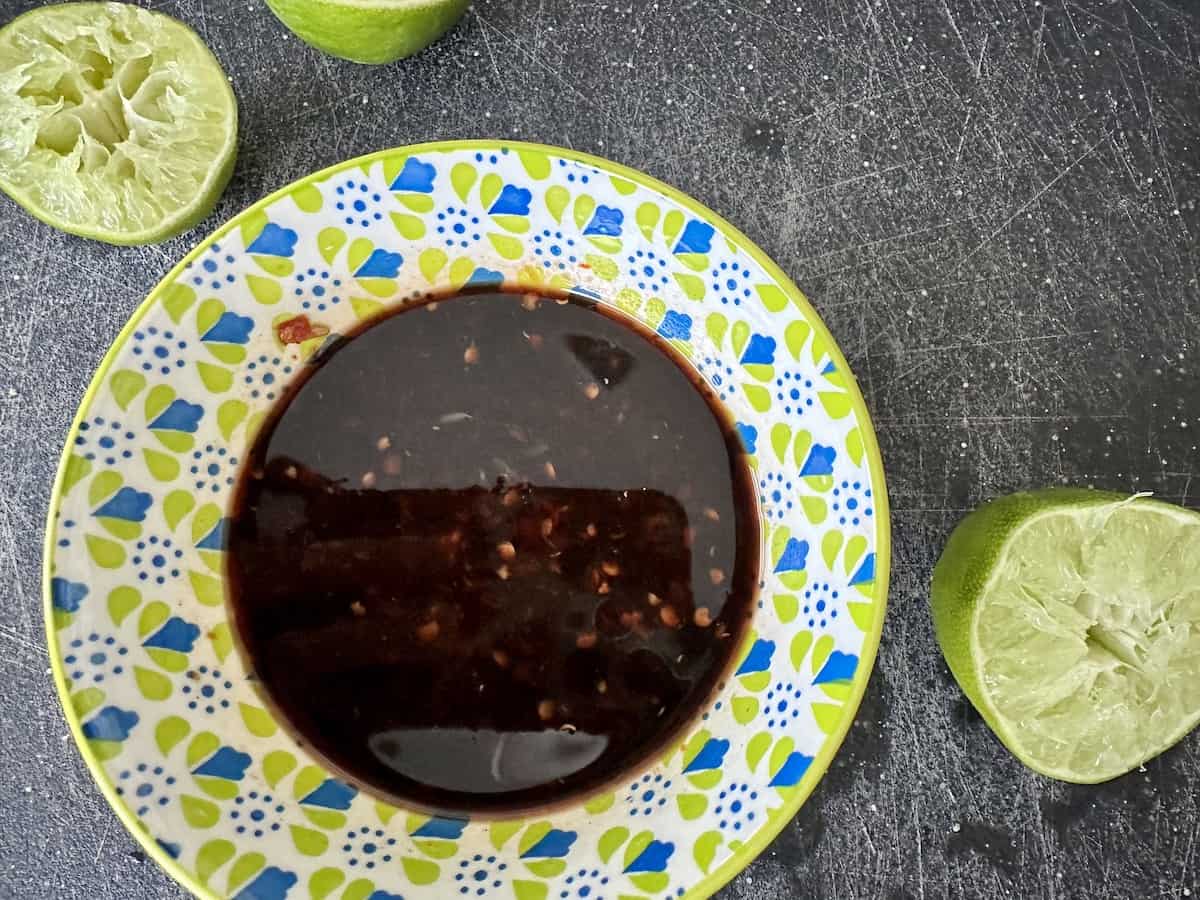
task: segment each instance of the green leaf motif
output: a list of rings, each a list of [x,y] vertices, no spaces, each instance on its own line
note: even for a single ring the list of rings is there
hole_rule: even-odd
[[[722,837],[718,831],[709,831],[701,835],[694,844],[693,851],[693,857],[703,873],[708,874],[712,867],[716,853],[722,842]]]
[[[501,257],[511,260],[520,259],[524,252],[523,244],[519,239],[509,236],[496,233],[488,233],[487,237],[489,241]]]
[[[135,681],[142,696],[151,701],[161,701],[170,697],[173,688],[170,679],[156,671],[138,666],[134,666]]]
[[[256,301],[263,305],[272,305],[278,303],[282,298],[282,288],[278,282],[272,279],[248,273],[246,277],[247,284]]]
[[[293,843],[299,853],[306,856],[318,856],[322,854],[328,849],[329,841],[327,836],[320,832],[292,824],[290,831]]]
[[[304,184],[292,191],[291,197],[301,211],[312,214],[320,211],[323,205],[323,197],[316,185]]]
[[[533,178],[537,180],[542,180],[548,177],[551,171],[551,163],[549,157],[542,151],[524,150],[518,152],[518,156],[526,172]]]
[[[219,818],[219,807],[214,803],[205,799],[186,794],[180,796],[179,802],[185,819],[192,828],[201,829],[209,828],[215,825]]]
[[[106,569],[115,569],[123,565],[126,557],[124,549],[121,545],[108,539],[96,535],[88,534],[85,538],[85,543],[90,557],[98,567]]]
[[[401,862],[402,867],[409,881],[416,885],[425,885],[434,883],[438,879],[440,872],[440,867],[433,862],[412,857],[404,857]]]
[[[454,166],[450,176],[452,185],[459,199],[465,203],[477,176],[475,168],[467,163],[459,163]]]
[[[481,204],[485,210],[491,208],[503,188],[503,179],[497,174],[493,173],[489,173],[483,177],[480,187],[480,200]]]
[[[133,587],[121,586],[112,590],[107,599],[107,608],[110,618],[115,626],[120,626],[129,614],[139,606],[142,600],[140,592]]]
[[[704,298],[706,291],[706,286],[704,280],[698,276],[687,273],[674,273],[674,277],[686,296],[691,300],[695,301],[699,301]]]
[[[248,853],[237,860],[230,872],[228,884],[230,894],[235,894],[238,888],[248,881],[262,869],[266,861],[265,857],[260,853]]]
[[[227,840],[217,839],[205,843],[197,853],[195,865],[195,873],[199,881],[203,884],[207,884],[210,878],[222,867],[233,858],[236,852],[235,846]]]
[[[250,733],[258,737],[271,737],[277,730],[277,726],[272,716],[264,709],[245,703],[239,703],[239,709],[243,721]]]
[[[211,393],[223,393],[229,390],[233,384],[233,373],[225,368],[201,361],[197,361],[196,365],[202,382]]]
[[[190,734],[191,727],[186,720],[177,716],[168,716],[160,721],[155,729],[155,742],[161,753],[166,757],[182,741]]]
[[[597,846],[597,851],[602,861],[607,863],[616,851],[629,838],[629,830],[621,826],[608,829],[601,837]]]
[[[173,282],[164,289],[160,295],[162,304],[173,322],[179,325],[183,316],[196,299],[196,293],[190,286],[177,282]]]
[[[319,870],[313,874],[309,880],[308,885],[310,900],[326,900],[345,880],[345,875],[341,870],[331,867],[327,867]]]
[[[322,257],[327,264],[331,264],[338,253],[347,240],[345,232],[335,227],[326,227],[319,232],[317,238],[318,249]]]
[[[561,223],[564,212],[570,201],[570,194],[563,186],[555,185],[548,189],[545,196],[545,204],[548,210],[556,222]]]
[[[144,388],[146,384],[146,379],[142,374],[131,370],[122,369],[114,372],[109,382],[110,389],[119,407],[123,410],[127,410],[130,403]]]

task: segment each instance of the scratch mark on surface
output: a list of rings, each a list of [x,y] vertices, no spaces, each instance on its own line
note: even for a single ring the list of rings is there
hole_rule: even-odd
[[[1106,134],[1092,144],[1081,154],[1019,207],[979,244],[956,262],[949,271],[950,275],[957,272],[960,267],[1000,234],[1020,215],[1035,204],[1040,199],[1071,171],[1095,151],[1103,141],[1107,140],[1110,135]]]

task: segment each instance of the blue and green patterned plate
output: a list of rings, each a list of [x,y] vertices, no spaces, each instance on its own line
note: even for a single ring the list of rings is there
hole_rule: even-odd
[[[530,900],[619,900],[708,896],[753,859],[792,817],[824,773],[854,717],[875,657],[884,613],[889,554],[889,523],[881,462],[864,403],[837,346],[801,292],[745,236],[691,199],[637,172],[569,150],[477,140],[387,150],[316,174],[255,204],[196,248],[151,293],[103,361],[72,426],[51,503],[45,555],[46,617],[54,675],[73,734],[96,780],[126,826],[173,876],[201,897],[249,900],[414,900],[461,897]],[[659,763],[588,803],[519,821],[466,821],[422,815],[387,806],[330,776],[271,718],[235,651],[224,604],[223,527],[239,462],[263,413],[322,341],[279,345],[273,325],[303,312],[336,334],[404,299],[436,289],[501,282],[583,291],[638,317],[685,352],[730,408],[757,472],[765,543],[760,607],[731,675],[702,717]]]

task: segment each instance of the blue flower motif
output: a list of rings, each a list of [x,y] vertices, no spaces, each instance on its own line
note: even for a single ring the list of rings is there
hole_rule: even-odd
[[[751,335],[750,340],[745,349],[740,360],[741,365],[773,365],[776,346],[775,338],[756,333]]]
[[[191,652],[201,632],[199,627],[176,616],[172,616],[161,626],[143,641],[142,646],[148,649],[157,649],[170,650],[185,654]]]
[[[755,454],[758,432],[755,426],[739,422],[735,426],[747,454]]]
[[[658,328],[658,334],[668,339],[676,339],[684,341],[690,340],[691,334],[692,320],[690,316],[672,310],[668,310]]]
[[[365,825],[358,829],[346,832],[344,842],[341,848],[342,852],[347,855],[347,866],[357,867],[361,864],[367,870],[373,869],[377,866],[392,862],[394,849],[397,843],[396,838],[388,836],[382,828],[373,830]]]
[[[666,805],[672,783],[671,779],[664,779],[662,774],[651,775],[647,773],[639,780],[632,783],[624,799],[625,803],[628,807],[628,813],[632,818],[639,815],[650,816],[656,808],[660,808]]]
[[[232,900],[284,900],[290,890],[298,881],[298,875],[282,870],[274,866],[269,866],[264,869],[244,888],[235,896]]]
[[[791,498],[793,494],[793,482],[782,473],[768,472],[759,482],[760,493],[759,498],[765,515],[769,518],[784,519],[788,511],[793,508],[794,502]]]
[[[722,262],[711,271],[711,287],[714,295],[719,297],[722,304],[740,306],[744,300],[751,298],[753,294],[750,282],[752,277],[751,268],[736,262]]]
[[[507,863],[499,862],[496,856],[492,855],[485,857],[481,854],[475,854],[471,860],[461,860],[454,878],[460,895],[484,896],[490,888],[497,891],[503,884],[503,874],[508,868]]]
[[[170,804],[173,793],[171,789],[178,780],[161,766],[151,766],[145,763],[140,763],[135,767],[122,770],[117,777],[116,792],[139,817],[147,816],[153,806],[164,807]]]
[[[288,228],[284,228],[273,223],[268,223],[263,230],[251,243],[247,248],[247,252],[252,254],[285,257],[291,257],[294,253],[294,248],[298,238],[296,231]]]
[[[150,494],[146,492],[140,492],[131,487],[126,486],[121,488],[108,500],[93,512],[93,516],[100,518],[109,518],[132,522],[141,522],[145,520],[147,511],[153,502]]]
[[[401,254],[390,252],[376,248],[354,274],[356,278],[395,278],[403,261]]]
[[[672,251],[676,254],[694,253],[701,254],[708,253],[711,248],[711,242],[715,232],[713,226],[698,220],[691,220],[685,227],[681,237]]]
[[[697,754],[686,766],[683,770],[685,774],[709,770],[718,768],[722,765],[724,758],[730,747],[730,742],[725,739],[709,738]]]
[[[223,252],[219,244],[213,244],[205,254],[203,259],[187,264],[186,270],[190,273],[184,278],[197,288],[207,287],[217,291],[236,282],[237,278],[235,263],[238,259],[227,251]]]
[[[803,692],[801,687],[789,681],[779,681],[771,686],[768,690],[763,703],[763,713],[769,729],[778,728],[788,730],[794,727],[792,723],[799,717]]]
[[[637,250],[626,257],[627,271],[639,290],[646,291],[656,291],[666,287],[669,283],[669,265],[667,261],[651,250]]]
[[[73,582],[60,577],[52,577],[51,582],[51,597],[52,605],[55,609],[70,613],[77,612],[83,600],[89,592],[87,585],[82,583]]]
[[[613,236],[621,236],[624,214],[620,209],[600,205],[596,208],[590,221],[582,232],[586,235]]]
[[[858,662],[858,656],[849,654],[834,650],[819,671],[813,682],[817,685],[851,680],[857,668]]]
[[[181,575],[180,567],[184,552],[176,546],[170,536],[153,534],[139,540],[135,546],[131,561],[136,568],[139,581],[162,586],[170,579],[177,578]]]
[[[342,216],[342,223],[350,227],[371,228],[383,219],[384,213],[388,212],[390,199],[386,200],[384,194],[362,180],[349,179],[335,188],[335,208]]]
[[[134,332],[132,354],[141,360],[140,368],[144,372],[158,371],[161,375],[170,375],[172,371],[184,368],[188,364],[185,352],[189,343],[171,330],[161,330],[154,326],[149,326],[144,329],[139,329]]]
[[[225,311],[220,317],[201,337],[202,341],[216,342],[231,344],[245,344],[249,342],[250,335],[253,330],[254,322],[252,318]]]
[[[521,855],[521,859],[540,858],[554,858],[566,856],[577,837],[577,832],[552,829]]]
[[[193,485],[197,491],[207,490],[214,494],[218,493],[224,488],[233,486],[240,458],[229,454],[225,446],[209,444],[202,449],[198,448],[192,451],[188,471],[194,480]],[[274,375],[267,372],[260,376],[266,384],[274,384]],[[255,379],[249,373],[244,379],[246,384],[253,384]],[[250,394],[257,399],[259,393],[256,387]],[[271,391],[266,393],[268,399],[274,399],[275,393]],[[254,369],[255,363],[251,362],[249,368]],[[290,372],[290,366],[285,370]]]
[[[313,266],[304,271],[295,273],[291,281],[291,290],[294,297],[301,298],[301,309],[306,310],[316,309],[319,313],[325,311],[330,307],[338,305],[342,300],[340,289],[343,283],[341,279],[335,276],[328,270],[319,270]]]
[[[83,457],[90,461],[101,460],[106,466],[115,466],[120,461],[131,459],[137,446],[135,432],[123,427],[120,422],[97,416],[80,424],[79,431],[74,440],[75,446],[81,449]]]
[[[777,400],[783,402],[784,413],[788,415],[802,415],[806,409],[811,408],[814,402],[813,385],[812,381],[799,371],[794,372],[786,371],[778,376],[775,381],[776,390],[775,395]]]
[[[225,540],[228,518],[221,518],[213,527],[196,545],[197,549],[219,552],[224,552],[225,548]]]
[[[212,756],[192,770],[192,774],[196,776],[218,778],[231,781],[241,781],[244,777],[245,771],[252,761],[250,755],[236,750],[227,746],[221,746]]]
[[[174,399],[171,404],[150,423],[149,427],[153,429],[178,431],[188,433],[195,433],[198,429],[198,425],[203,415],[203,407],[197,404],[192,404],[180,399]]]
[[[279,802],[269,794],[261,794],[256,791],[250,791],[246,796],[239,795],[233,799],[235,808],[228,812],[230,820],[238,823],[235,827],[235,832],[239,835],[246,835],[256,838],[261,838],[270,833],[281,831],[281,816],[286,812],[286,805]]]
[[[504,276],[502,272],[481,267],[476,268],[468,280],[467,284],[474,287],[483,286],[498,286],[502,284],[504,280]]]
[[[125,740],[140,720],[136,712],[124,710],[114,706],[105,706],[96,715],[82,726],[82,731],[86,739],[119,742]]]
[[[875,562],[876,556],[873,552],[866,555],[856,571],[850,580],[850,585],[855,586],[873,582],[875,577]]]
[[[467,820],[463,819],[435,816],[411,832],[411,836],[418,838],[430,838],[448,840],[459,840],[467,824]]]
[[[575,255],[576,241],[569,236],[565,237],[561,231],[552,231],[548,229],[543,229],[540,234],[535,235],[532,240],[535,256],[542,258],[543,262],[543,267],[549,269],[556,265],[559,270],[567,269],[568,264],[575,264],[579,258]]]
[[[825,476],[832,474],[837,452],[835,448],[815,443],[810,449],[800,471],[800,477]]]
[[[635,859],[630,862],[624,869],[624,873],[629,874],[648,872],[660,872],[665,871],[668,861],[673,854],[675,848],[673,843],[652,840]]]
[[[734,782],[719,793],[713,811],[718,818],[718,827],[723,831],[738,833],[745,829],[750,832],[756,819],[755,803],[758,799],[758,792],[747,783]]]
[[[837,618],[842,604],[839,590],[828,582],[815,582],[804,589],[802,612],[808,617],[807,624],[809,628],[825,628],[829,622]]]
[[[563,882],[564,886],[559,893],[559,900],[571,900],[576,897],[580,900],[606,900],[601,892],[609,883],[609,878],[598,869],[591,869],[581,868],[572,874],[567,876]]]
[[[532,196],[531,191],[511,185],[505,185],[496,199],[488,210],[489,215],[512,215],[523,216],[528,215]]]
[[[834,487],[831,507],[841,525],[857,526],[865,519],[872,518],[874,514],[873,495],[870,485],[862,481],[852,481],[845,479]]]
[[[772,778],[769,783],[769,787],[792,787],[799,782],[813,761],[813,757],[797,752],[792,752],[787,758],[779,770]]]
[[[436,234],[440,236],[447,248],[458,248],[467,249],[473,244],[481,240],[480,219],[465,208],[449,206],[437,214],[438,224],[435,229]]]
[[[344,811],[350,809],[353,800],[357,794],[357,789],[335,779],[329,778],[301,800],[301,804],[335,810]]]
[[[404,167],[391,184],[390,190],[398,192],[432,193],[436,174],[436,169],[433,164],[421,162],[417,157],[409,157],[405,162]]]
[[[758,638],[741,664],[734,674],[739,676],[768,670],[776,648],[775,642],[761,638]]]
[[[63,657],[64,665],[72,667],[68,673],[72,682],[78,687],[89,675],[91,683],[95,685],[102,684],[108,678],[121,676],[125,671],[125,658],[128,654],[128,648],[118,643],[113,635],[102,636],[94,631],[86,639],[78,638],[71,641],[68,652]]]
[[[230,708],[233,684],[219,669],[211,669],[205,665],[200,665],[196,669],[188,669],[181,693],[188,698],[187,706],[191,710],[213,715]]]
[[[773,573],[780,573],[805,570],[809,545],[807,541],[789,538],[785,546],[783,553],[773,569]]]
[[[734,386],[732,367],[725,365],[720,358],[705,357],[697,362],[697,368],[707,379],[716,390],[720,400],[724,401],[728,399],[728,392]]]

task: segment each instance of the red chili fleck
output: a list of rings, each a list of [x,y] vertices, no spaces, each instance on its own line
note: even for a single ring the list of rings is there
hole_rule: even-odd
[[[277,335],[282,344],[299,344],[316,337],[327,335],[329,331],[328,326],[311,323],[306,314],[302,314],[279,323],[276,327]]]

